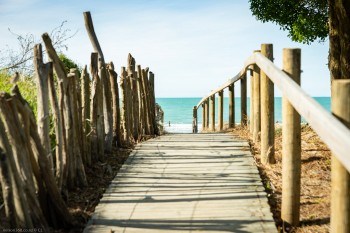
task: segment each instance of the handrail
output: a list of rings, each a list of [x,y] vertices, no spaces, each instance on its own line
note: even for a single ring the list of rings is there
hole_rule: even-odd
[[[242,77],[246,72],[246,70],[249,65],[245,65],[243,69],[235,76],[227,81],[222,85],[220,86],[216,89],[210,92],[207,96],[202,98],[200,102],[198,103],[196,107],[199,108],[203,102],[211,96],[226,88],[237,81],[241,79]]]
[[[293,106],[300,115],[305,118],[308,123],[324,142],[349,172],[350,172],[350,157],[349,153],[350,147],[350,130],[334,116],[323,108],[320,104],[311,97],[286,74],[267,58],[259,52],[256,52],[248,58],[244,64],[244,67],[236,76],[225,83],[218,88],[211,92],[198,103],[197,108],[209,97],[229,86],[240,79],[244,74],[249,65],[256,64],[261,69],[280,90],[283,95]]]

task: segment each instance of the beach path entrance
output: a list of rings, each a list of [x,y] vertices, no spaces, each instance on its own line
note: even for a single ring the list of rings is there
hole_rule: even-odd
[[[138,232],[143,233],[174,232],[277,232],[264,189],[257,167],[251,154],[248,142],[237,138],[233,135],[221,133],[204,133],[202,134],[169,134],[138,144],[111,184],[102,198],[84,232]]]

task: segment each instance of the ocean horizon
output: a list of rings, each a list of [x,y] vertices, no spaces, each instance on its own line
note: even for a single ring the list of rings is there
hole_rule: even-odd
[[[192,113],[193,107],[197,105],[202,98],[203,97],[170,97],[168,98],[156,98],[156,102],[161,106],[164,112],[164,128],[166,132],[171,133],[192,133]],[[282,97],[275,97],[275,123],[282,123]],[[330,112],[331,108],[331,97],[312,97],[324,108]],[[241,118],[240,108],[241,106],[241,98],[236,96],[235,101],[235,122],[240,124]],[[228,122],[228,97],[224,97],[224,124]],[[200,107],[197,112],[198,118],[198,130],[201,131],[202,121],[202,107]],[[216,125],[218,122],[218,99],[216,96],[215,105],[215,115]],[[248,120],[250,115],[250,99],[248,96],[247,101],[247,108]],[[302,118],[301,121],[305,123],[305,119]]]

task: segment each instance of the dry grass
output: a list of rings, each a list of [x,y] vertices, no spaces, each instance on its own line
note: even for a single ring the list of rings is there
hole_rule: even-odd
[[[330,179],[331,153],[326,146],[309,126],[303,124],[301,133],[302,145],[301,191],[300,226],[292,229],[287,229],[288,232],[305,233],[320,233],[329,232],[330,212]],[[232,131],[233,133],[245,139],[249,140],[252,152],[254,155],[268,195],[270,204],[277,227],[282,233],[282,225],[280,209],[281,209],[282,177],[282,130],[277,124],[275,132],[275,151],[276,164],[265,166],[260,163],[260,143],[252,143],[249,132],[246,128],[242,128],[238,127]]]

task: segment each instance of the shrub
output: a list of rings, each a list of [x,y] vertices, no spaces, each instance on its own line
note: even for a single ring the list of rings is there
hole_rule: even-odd
[[[72,60],[65,55],[66,54],[61,53],[59,56],[59,58],[63,63],[67,73],[69,73],[70,69],[75,68],[78,70],[80,76],[81,70],[82,70],[80,66],[78,65]]]
[[[26,76],[25,77],[21,77],[17,84],[22,95],[28,102],[34,113],[35,115],[37,112],[37,89],[36,84],[33,79],[32,77]],[[7,73],[3,72],[1,73],[0,74],[0,91],[2,92],[6,92],[10,93],[14,85],[10,82],[11,78],[11,76]]]

